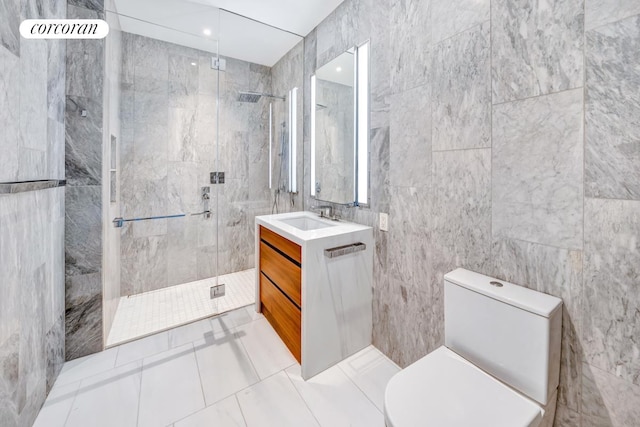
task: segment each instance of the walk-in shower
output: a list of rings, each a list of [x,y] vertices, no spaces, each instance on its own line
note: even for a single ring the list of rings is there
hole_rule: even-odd
[[[269,39],[251,40],[241,37],[224,19],[238,21],[238,15],[227,16],[225,11],[200,6],[188,12],[186,2],[175,0],[186,16],[174,23],[170,17],[136,16],[142,9],[129,8],[131,1],[116,2],[117,10],[107,12],[111,30],[106,42],[108,75],[104,86],[111,94],[105,130],[105,175],[110,181],[110,200],[105,219],[105,244],[110,248],[104,262],[106,294],[104,319],[106,347],[253,303],[255,299],[254,217],[271,212],[275,200],[291,193],[291,175],[297,175],[296,160],[291,168],[290,153],[296,152],[298,125],[301,93],[294,88],[302,86],[302,71],[278,66],[284,55],[302,55],[301,38],[250,20],[241,25],[262,27],[255,34],[275,34],[272,38],[282,44],[278,53]],[[194,32],[192,28],[206,28],[208,33]],[[274,187],[275,179],[286,184]],[[265,49],[254,49],[262,43]]]

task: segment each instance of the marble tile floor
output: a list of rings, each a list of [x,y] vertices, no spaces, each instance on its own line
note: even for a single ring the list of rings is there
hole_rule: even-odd
[[[400,369],[375,348],[370,346],[307,381],[301,379],[299,365],[263,316],[255,312],[252,307],[246,307],[115,347],[65,364],[35,423],[35,427],[110,426],[124,427],[271,426],[285,427],[290,426],[384,426],[383,412],[383,394],[386,383]]]
[[[110,347],[215,315],[255,303],[255,268],[220,276],[219,283],[226,285],[226,296],[210,300],[210,287],[215,285],[215,277],[174,286],[127,297],[120,299],[106,346]]]

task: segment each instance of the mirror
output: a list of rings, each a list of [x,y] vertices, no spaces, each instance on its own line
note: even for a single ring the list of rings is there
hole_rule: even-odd
[[[318,200],[342,204],[365,205],[369,204],[368,194],[369,130],[369,43],[350,49],[317,70],[311,80],[311,195]]]

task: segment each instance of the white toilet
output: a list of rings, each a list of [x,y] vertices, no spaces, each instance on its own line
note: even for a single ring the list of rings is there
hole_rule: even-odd
[[[554,420],[559,378],[562,312],[562,301],[558,298],[462,269],[458,269],[445,275],[445,344],[392,377],[386,388],[384,403],[386,426],[391,427],[543,427],[551,426]]]

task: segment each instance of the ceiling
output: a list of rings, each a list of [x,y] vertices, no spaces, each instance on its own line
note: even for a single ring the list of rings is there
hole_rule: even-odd
[[[128,32],[190,47],[271,67],[289,51],[339,5],[344,0],[115,0],[116,11],[119,15],[122,30]]]

